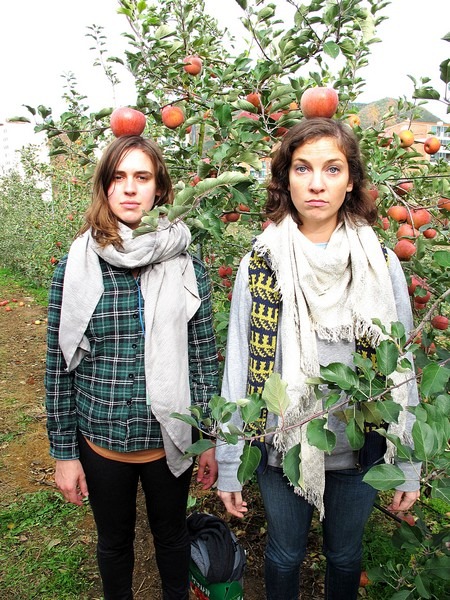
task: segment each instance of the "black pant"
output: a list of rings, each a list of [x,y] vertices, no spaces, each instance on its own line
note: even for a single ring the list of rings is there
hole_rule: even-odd
[[[190,543],[186,525],[186,508],[192,469],[191,467],[177,479],[170,471],[165,458],[144,464],[130,464],[103,458],[93,451],[80,435],[80,457],[86,476],[90,501],[98,532],[97,556],[103,587],[105,600],[132,600],[132,579],[134,564],[134,545],[138,483],[140,479],[145,496],[148,519],[153,538],[156,559],[162,583],[163,600],[189,600],[189,577]]]

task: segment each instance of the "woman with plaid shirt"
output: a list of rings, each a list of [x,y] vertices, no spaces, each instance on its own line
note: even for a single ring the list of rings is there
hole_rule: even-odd
[[[171,223],[162,216],[156,232],[132,237],[144,212],[173,200],[172,184],[160,151],[156,144],[139,136],[120,136],[105,149],[94,174],[92,203],[86,214],[86,221],[69,252],[56,267],[49,298],[46,385],[47,425],[51,455],[56,459],[55,482],[67,501],[79,505],[89,496],[98,532],[97,556],[106,600],[127,600],[132,598],[133,551],[138,483],[142,485],[165,600],[188,600],[190,547],[185,515],[193,461],[184,458],[184,451],[192,442],[192,430],[187,424],[170,416],[173,412],[188,413],[190,404],[200,405],[205,413],[210,397],[217,392],[218,378],[217,352],[213,330],[209,279],[202,263],[187,252],[192,237],[183,222]],[[206,490],[213,484],[218,473],[213,450],[200,456],[197,478]]]

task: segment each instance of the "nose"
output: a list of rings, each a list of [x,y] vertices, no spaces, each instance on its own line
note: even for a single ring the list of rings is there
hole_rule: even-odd
[[[314,170],[311,172],[311,176],[309,184],[311,191],[318,192],[323,190],[324,188],[324,184],[323,180],[322,171],[320,170]]]
[[[127,194],[135,194],[136,192],[136,186],[134,177],[127,177],[125,183],[125,187],[124,192]]]

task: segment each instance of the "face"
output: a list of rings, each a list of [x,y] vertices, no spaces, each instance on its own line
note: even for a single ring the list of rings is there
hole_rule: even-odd
[[[311,141],[300,146],[293,152],[289,174],[289,188],[292,200],[302,223],[299,229],[308,238],[315,242],[327,242],[330,238],[338,223],[338,212],[344,201],[346,193],[352,190],[347,159],[338,146],[335,139],[326,137]]]
[[[108,203],[115,216],[122,222],[132,229],[136,229],[140,223],[144,211],[152,210],[157,193],[155,175],[155,168],[149,156],[139,149],[132,149],[120,161],[108,190]]]

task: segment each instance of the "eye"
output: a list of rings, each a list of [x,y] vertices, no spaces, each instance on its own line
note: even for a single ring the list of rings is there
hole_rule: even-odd
[[[116,173],[113,178],[113,180],[117,181],[121,181],[119,180],[123,179],[123,175],[122,175],[118,173]]]
[[[340,169],[338,167],[334,166],[330,166],[329,168],[329,172],[333,174],[336,174],[340,172]]]
[[[297,165],[295,170],[300,173],[306,173],[307,171],[307,167],[304,165]]]
[[[139,181],[144,182],[148,181],[149,179],[150,178],[146,175],[138,175],[137,178]]]

